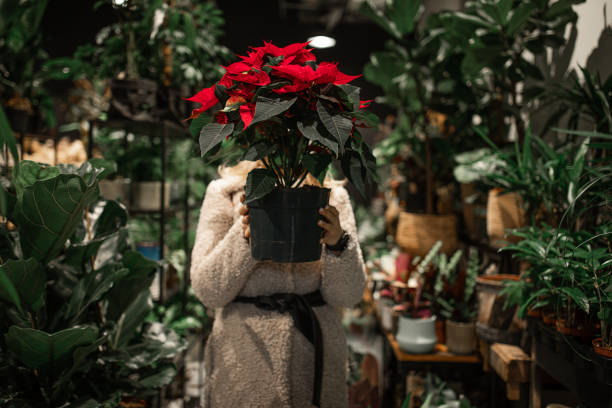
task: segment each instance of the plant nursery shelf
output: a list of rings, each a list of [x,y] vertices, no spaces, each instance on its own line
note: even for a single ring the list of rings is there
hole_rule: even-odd
[[[194,204],[186,208],[182,205],[171,206],[164,209],[164,215],[173,215],[179,212],[186,211],[184,210],[190,211],[195,210],[201,208],[201,205]],[[153,209],[149,210],[141,209],[128,209],[130,215],[158,215],[161,211],[158,209]]]
[[[403,363],[448,363],[471,364],[477,364],[481,361],[477,354],[465,355],[459,355],[448,352],[447,347],[442,344],[437,344],[434,350],[434,353],[428,354],[411,354],[403,352],[400,348],[394,335],[386,330],[385,335],[391,347],[398,362]]]
[[[187,128],[173,122],[165,120],[163,121],[135,121],[127,120],[113,119],[104,121],[96,120],[90,122],[92,126],[103,127],[124,130],[135,133],[151,135],[157,135],[161,134],[162,130],[166,129],[168,137],[183,138],[187,135],[189,135],[189,131]]]
[[[612,360],[599,356],[589,347],[582,344],[570,337],[564,335],[536,320],[529,319],[529,331],[532,337],[533,360],[539,369],[543,370],[577,397],[584,406],[596,408],[612,408]]]

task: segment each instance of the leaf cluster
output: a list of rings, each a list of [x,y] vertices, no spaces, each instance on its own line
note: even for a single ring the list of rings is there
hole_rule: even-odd
[[[171,359],[185,347],[178,336],[160,323],[144,323],[153,306],[149,287],[158,268],[158,264],[131,250],[127,243],[127,212],[118,202],[99,200],[98,181],[115,170],[109,163],[96,158],[79,168],[64,166],[55,167],[24,161],[17,166],[2,213],[16,227],[10,230],[7,223],[0,226],[0,304],[0,356],[3,385],[2,400],[9,404],[34,407],[49,406],[116,406],[122,395],[149,395],[173,379],[176,371]]]

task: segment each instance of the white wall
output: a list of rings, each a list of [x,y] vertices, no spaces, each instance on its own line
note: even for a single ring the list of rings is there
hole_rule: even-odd
[[[575,7],[576,12],[578,13],[577,30],[578,31],[576,45],[572,59],[569,67],[578,69],[578,65],[585,66],[588,58],[595,47],[597,47],[600,36],[606,25],[611,27],[612,23],[612,0],[587,0],[586,2]],[[612,49],[608,49],[608,67],[612,70]],[[607,10],[607,22],[604,21],[604,4]]]

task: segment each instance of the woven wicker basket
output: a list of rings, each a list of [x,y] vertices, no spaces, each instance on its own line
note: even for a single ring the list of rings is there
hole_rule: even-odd
[[[396,238],[397,244],[405,251],[414,256],[425,256],[428,252],[437,241],[442,241],[441,253],[451,254],[457,248],[457,218],[453,215],[437,215],[403,212],[399,216]]]
[[[503,245],[503,242],[518,242],[519,238],[512,235],[505,237],[506,229],[518,228],[525,225],[525,214],[522,208],[522,200],[519,194],[515,193],[504,193],[498,190],[489,191],[487,207],[487,231],[491,244],[497,246]]]

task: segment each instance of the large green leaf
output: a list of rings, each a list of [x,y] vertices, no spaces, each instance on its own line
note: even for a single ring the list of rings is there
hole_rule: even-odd
[[[338,150],[341,155],[344,151],[344,147],[348,139],[351,135],[351,131],[353,127],[352,120],[340,114],[331,116],[320,101],[317,101],[317,111],[323,125],[338,143],[339,148]]]
[[[245,192],[246,198],[245,202],[248,204],[269,194],[274,188],[276,184],[276,178],[268,169],[253,169],[247,176]]]
[[[144,378],[138,381],[143,388],[158,388],[167,385],[173,381],[176,376],[176,368],[171,364],[167,364],[158,368],[157,372]]]
[[[210,123],[203,127],[202,128],[200,134],[199,141],[201,152],[201,156],[203,157],[213,148],[218,145],[222,142],[233,132],[234,128],[234,124],[226,124]]]
[[[49,261],[58,255],[66,242],[82,219],[84,209],[98,197],[99,191],[96,178],[102,173],[104,169],[96,169],[88,174],[83,173],[88,179],[87,184],[80,175],[72,174],[62,174],[36,181],[31,184],[22,186],[22,191],[18,198],[15,210],[15,216],[18,226],[23,256],[27,258],[33,257],[44,263]],[[84,165],[81,169],[88,170]]]
[[[28,305],[31,310],[36,311],[40,309],[44,304],[45,300],[46,280],[46,275],[44,270],[41,266],[39,262],[32,258],[25,260],[9,260],[4,264],[0,266],[0,270],[10,279],[18,293],[21,300]]]
[[[254,161],[260,160],[266,158],[272,154],[275,150],[275,146],[267,144],[263,142],[261,142],[253,145],[246,151],[243,157],[243,160]]]
[[[519,30],[527,21],[531,15],[531,14],[537,7],[536,5],[530,2],[521,2],[512,12],[512,16],[511,16],[505,29],[505,33],[506,33],[508,37],[513,37]]]
[[[189,127],[190,132],[195,140],[196,137],[197,139],[200,134],[202,129],[206,124],[210,123],[211,118],[209,115],[201,113],[197,118],[193,119]]]
[[[357,189],[365,198],[366,193],[365,178],[365,168],[363,167],[361,159],[359,153],[358,153],[349,149],[342,158],[341,163],[344,174],[347,178]]]
[[[326,137],[319,132],[317,128],[318,122],[315,121],[314,123],[306,125],[298,121],[297,124],[298,130],[308,139],[317,142],[331,150],[337,157],[338,153],[338,143]]]
[[[378,10],[371,0],[368,0],[361,3],[360,12],[369,18],[377,24],[391,35],[397,39],[402,39],[402,34],[393,21],[391,21],[384,15],[382,11]]]
[[[149,313],[153,306],[149,291],[142,291],[129,305],[119,318],[116,325],[115,330],[111,336],[111,345],[113,349],[117,349],[127,345],[132,338],[137,335],[140,327]]]
[[[331,157],[327,154],[310,154],[302,156],[302,163],[304,167],[314,177],[323,185],[324,180],[328,169],[331,162]]]
[[[49,371],[52,373],[57,373],[68,366],[73,352],[77,347],[86,345],[92,343],[97,339],[98,331],[97,327],[91,326],[76,326],[51,334],[45,332],[40,330],[11,326],[7,334],[5,334],[5,339],[8,349],[15,354],[17,358],[29,368]]]
[[[421,0],[393,0],[389,13],[395,24],[395,26],[402,35],[410,33],[413,31],[424,8]]]
[[[14,169],[13,182],[18,196],[20,198],[26,188],[31,187],[37,182],[51,179],[61,174],[60,168],[56,167],[34,162],[26,160],[20,162],[20,165]]]
[[[66,307],[64,314],[65,318],[73,322],[78,320],[79,316],[86,310],[89,305],[98,300],[119,280],[127,275],[130,271],[126,268],[121,268],[113,264],[108,264],[102,268],[91,272],[79,280],[73,291],[72,295]]]
[[[143,291],[147,291],[150,286],[159,267],[158,263],[145,257],[137,251],[128,250],[123,255],[122,263],[130,272],[117,281],[113,288],[108,291],[105,297],[108,301],[107,318],[111,320],[118,320],[121,315],[135,298]]]
[[[127,225],[127,212],[123,206],[116,201],[102,201],[96,208],[97,212],[102,207],[98,217],[92,220],[93,224],[92,228],[93,232],[93,237],[96,238],[104,237],[117,231]]]
[[[20,298],[17,290],[14,285],[12,281],[8,276],[4,269],[5,268],[0,268],[0,299],[9,302],[13,303],[18,308],[20,312],[24,312],[23,311]]]
[[[262,96],[258,96],[256,102],[255,111],[251,125],[255,124],[262,121],[269,119],[277,115],[286,111],[294,104],[297,99],[297,97],[292,98],[288,100],[284,100],[280,98],[275,99],[267,98]]]

